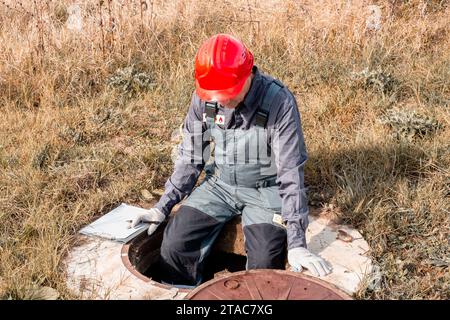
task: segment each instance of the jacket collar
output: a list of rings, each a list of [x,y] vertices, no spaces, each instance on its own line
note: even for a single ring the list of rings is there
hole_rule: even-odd
[[[252,71],[254,75],[250,88],[246,95],[241,103],[238,108],[241,110],[238,110],[242,112],[245,110],[249,108],[253,108],[254,103],[256,102],[256,98],[259,96],[262,85],[262,77],[260,72],[257,66],[253,66],[253,70]]]

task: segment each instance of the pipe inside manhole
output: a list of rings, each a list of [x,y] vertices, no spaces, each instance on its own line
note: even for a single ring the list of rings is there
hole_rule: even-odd
[[[239,216],[234,219],[225,225],[214,245],[209,256],[205,259],[205,265],[203,273],[203,283],[229,272],[245,271],[246,260],[241,222],[241,218]],[[143,233],[124,246],[122,250],[122,260],[125,266],[136,276],[144,281],[154,281],[156,285],[166,288],[170,288],[170,286],[161,283],[161,274],[159,266],[160,258],[160,251],[164,230],[168,223],[164,223],[149,237],[147,233]],[[188,291],[186,288],[181,290]]]

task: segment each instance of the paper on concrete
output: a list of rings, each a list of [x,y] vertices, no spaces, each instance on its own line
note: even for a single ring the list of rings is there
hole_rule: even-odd
[[[110,240],[126,243],[147,229],[149,224],[145,223],[141,223],[134,228],[130,228],[130,221],[139,215],[144,213],[148,213],[148,210],[123,203],[122,204],[93,222],[79,231],[80,233],[92,236],[96,236]]]

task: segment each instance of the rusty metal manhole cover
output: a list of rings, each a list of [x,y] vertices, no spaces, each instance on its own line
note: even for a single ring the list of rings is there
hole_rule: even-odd
[[[211,280],[203,284],[190,292],[185,299],[194,300],[350,300],[351,297],[333,285],[321,280],[305,275],[288,271],[280,270],[249,270],[230,274],[220,278]]]

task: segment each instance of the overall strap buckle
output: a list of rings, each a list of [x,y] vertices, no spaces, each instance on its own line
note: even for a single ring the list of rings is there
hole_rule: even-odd
[[[277,184],[276,181],[276,177],[268,179],[265,180],[259,181],[256,182],[256,188],[264,188],[273,186]]]
[[[218,110],[218,106],[217,102],[213,102],[205,101],[205,118],[206,126],[208,130],[204,133],[204,137],[205,141],[213,142],[213,137],[211,133],[211,130],[214,126],[216,115]],[[213,152],[211,149],[211,153]]]
[[[214,121],[217,113],[218,105],[217,107],[217,102],[207,102],[209,101],[205,102],[205,109],[206,117],[208,118],[212,118]]]

